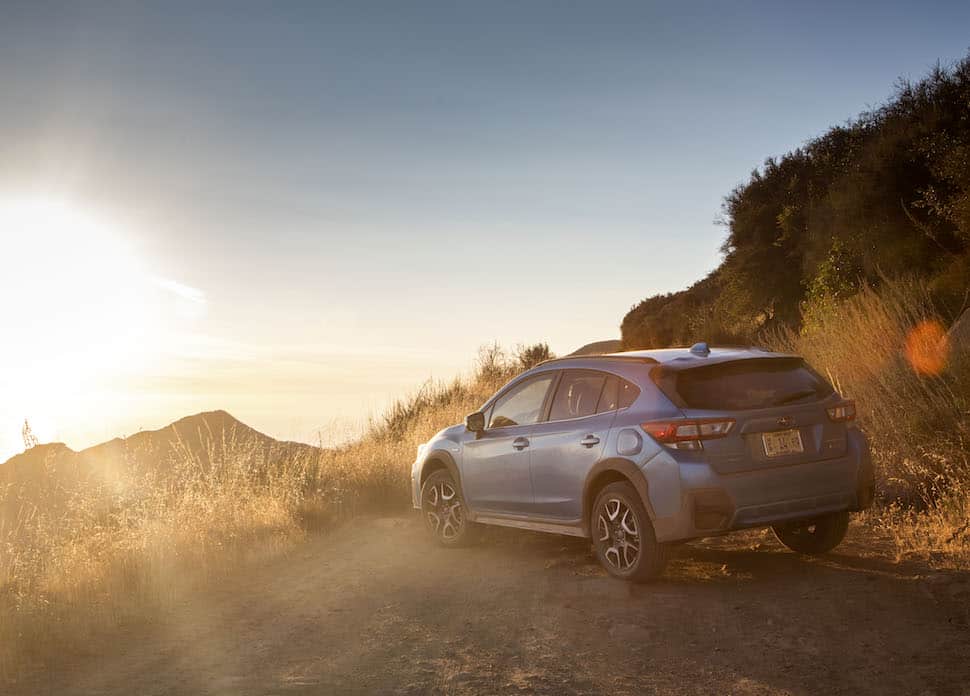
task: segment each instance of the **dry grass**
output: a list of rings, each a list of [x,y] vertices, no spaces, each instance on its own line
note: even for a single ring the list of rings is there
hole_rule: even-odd
[[[880,511],[879,523],[890,532],[896,546],[898,557],[913,557],[929,560],[934,567],[956,570],[970,570],[970,498],[965,485],[959,489],[925,509],[918,510],[893,503],[886,506]]]
[[[860,423],[869,437],[877,470],[879,508],[875,514],[892,534],[901,555],[921,555],[943,565],[970,565],[970,539],[967,523],[970,518],[970,464],[967,447],[970,438],[970,346],[950,344],[924,285],[917,281],[885,281],[879,291],[869,288],[825,312],[807,312],[811,319],[801,333],[782,332],[770,338],[771,347],[805,356],[816,367],[826,373],[841,392],[857,401]]]
[[[256,441],[211,442],[204,462],[187,448],[178,448],[175,469],[156,474],[130,473],[112,481],[89,482],[66,493],[56,475],[43,476],[15,523],[0,526],[0,684],[44,663],[53,655],[69,654],[92,644],[93,636],[122,622],[147,618],[197,584],[208,582],[250,558],[282,552],[310,530],[327,528],[337,519],[373,508],[404,510],[410,504],[408,480],[417,445],[442,428],[460,421],[527,363],[524,352],[510,357],[494,346],[482,350],[474,377],[445,384],[428,383],[413,395],[398,402],[356,442],[312,456],[304,454],[267,467],[268,456]]]
[[[68,653],[87,642],[91,633],[122,620],[145,616],[195,582],[203,581],[225,570],[247,554],[279,549],[302,534],[296,515],[305,497],[303,481],[314,461],[292,461],[272,472],[260,472],[250,464],[257,455],[251,443],[240,442],[225,450],[205,468],[185,452],[176,469],[163,475],[142,475],[106,482],[89,482],[64,496],[55,475],[45,479],[52,487],[23,507],[17,524],[0,532],[0,677],[10,677],[53,654]]]
[[[373,423],[363,438],[341,447],[324,451],[318,464],[321,475],[318,499],[327,501],[328,506],[338,506],[341,515],[351,515],[362,509],[406,509],[410,504],[410,466],[416,455],[417,446],[445,427],[462,422],[467,414],[475,410],[506,381],[524,367],[517,357],[509,358],[495,346],[481,351],[477,372],[473,379],[448,383],[427,383],[414,394],[393,404],[381,419]]]
[[[270,468],[255,442],[233,442],[211,449],[206,465],[185,449],[172,472],[88,484],[65,495],[50,476],[51,491],[34,492],[37,505],[25,508],[17,522],[0,528],[0,682],[43,663],[50,655],[72,651],[121,621],[147,617],[193,585],[210,581],[251,557],[282,552],[309,530],[327,528],[337,519],[370,509],[403,510],[409,505],[409,474],[417,445],[442,428],[458,422],[543,351],[524,349],[509,357],[495,346],[483,350],[472,379],[430,384],[392,406],[358,441],[311,456],[294,457]],[[942,566],[970,567],[970,484],[968,396],[970,389],[970,356],[965,347],[942,348],[939,336],[931,332],[914,343],[913,330],[937,321],[924,288],[917,283],[888,283],[878,292],[868,289],[812,322],[802,334],[784,333],[772,338],[773,347],[802,354],[829,376],[842,392],[858,401],[861,423],[871,438],[878,472],[881,505],[873,516],[891,532],[900,555],[920,555]],[[914,350],[923,369],[941,366],[939,374],[919,374],[913,367]]]

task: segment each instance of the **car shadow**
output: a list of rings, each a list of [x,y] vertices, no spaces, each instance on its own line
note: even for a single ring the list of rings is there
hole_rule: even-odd
[[[817,556],[807,556],[792,552],[776,541],[767,530],[750,530],[725,537],[697,540],[671,547],[668,566],[659,584],[696,584],[776,582],[781,579],[835,573],[854,574],[873,581],[878,578],[914,581],[937,572],[920,561],[895,560],[885,548],[860,542],[850,537],[843,545],[832,552]],[[589,540],[585,538],[554,535],[499,527],[480,529],[477,547],[483,552],[500,554],[511,560],[516,557],[539,559],[547,569],[571,569],[579,575],[609,577],[605,571],[597,572],[598,562]],[[970,571],[947,571],[948,582],[970,582]]]
[[[468,550],[526,576],[534,603],[521,612],[527,625],[553,625],[552,632],[570,654],[595,656],[590,665],[602,664],[617,681],[617,693],[696,691],[696,683],[720,683],[718,693],[952,693],[970,677],[970,572],[938,571],[919,561],[898,561],[888,547],[869,537],[868,530],[858,526],[835,552],[815,557],[803,556],[786,549],[768,532],[752,531],[675,546],[665,574],[655,582],[635,586],[609,577],[591,552],[588,540],[497,529],[482,535],[480,546]]]

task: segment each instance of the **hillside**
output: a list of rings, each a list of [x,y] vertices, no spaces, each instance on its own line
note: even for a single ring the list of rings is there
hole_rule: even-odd
[[[16,472],[24,472],[52,462],[95,468],[111,468],[124,460],[126,466],[161,468],[170,463],[176,448],[184,448],[203,458],[208,458],[214,448],[234,439],[253,439],[268,447],[301,448],[310,446],[292,442],[281,442],[250,427],[222,409],[187,416],[156,430],[140,431],[126,438],[119,437],[76,452],[62,443],[41,444],[12,457],[0,466],[0,478],[7,480]]]
[[[409,474],[416,446],[441,428],[461,421],[511,376],[551,355],[546,345],[523,346],[510,356],[494,345],[481,350],[473,377],[448,383],[428,383],[396,403],[357,440],[332,449],[275,441],[221,411],[192,415],[157,431],[145,432],[74,453],[62,443],[38,446],[0,466],[0,588],[0,683],[32,671],[39,673],[91,642],[93,633],[144,619],[151,621],[198,585],[220,584],[236,567],[290,549],[314,530],[331,529],[340,521],[367,511],[404,511],[410,507]]]
[[[273,469],[285,461],[304,456],[319,456],[319,448],[300,443],[279,441],[255,430],[224,411],[218,410],[184,417],[158,430],[142,431],[125,438],[117,438],[76,452],[62,443],[40,444],[0,464],[0,489],[7,492],[0,499],[0,523],[11,525],[24,509],[43,501],[45,507],[62,503],[86,487],[120,485],[136,476],[170,477],[173,467],[187,462],[204,470],[231,454],[238,458],[244,452],[250,466]]]
[[[804,146],[777,159],[771,158],[725,198],[723,212],[728,231],[723,247],[723,263],[709,275],[683,291],[648,297],[634,306],[621,322],[622,338],[625,349],[686,344],[703,339],[721,342],[747,342],[780,327],[797,328],[830,311],[833,304],[855,293],[864,284],[879,286],[886,279],[913,275],[927,282],[935,309],[946,319],[954,319],[967,304],[970,270],[970,56],[949,69],[937,68],[916,84],[901,81],[889,101],[807,142]]]
[[[370,522],[363,513],[400,514],[410,507],[409,472],[416,445],[477,407],[501,384],[549,352],[545,346],[530,346],[509,357],[493,346],[480,352],[475,376],[449,383],[430,383],[399,402],[358,441],[328,450],[275,442],[221,412],[191,416],[164,429],[91,448],[96,451],[154,452],[175,449],[176,457],[129,456],[129,467],[145,467],[108,485],[93,475],[60,505],[27,506],[19,524],[0,528],[0,683],[23,680],[23,693],[130,693],[135,688],[176,693],[222,692],[261,693],[296,684],[314,691],[344,691],[367,685],[380,692],[405,683],[420,693],[462,684],[430,680],[428,663],[448,658],[449,673],[483,675],[473,686],[525,679],[526,690],[559,694],[572,670],[533,672],[503,654],[511,618],[529,614],[527,605],[541,608],[549,635],[579,635],[592,624],[614,637],[633,636],[635,645],[671,631],[681,606],[700,606],[713,623],[702,652],[721,656],[705,683],[723,684],[738,664],[759,669],[785,694],[792,684],[779,677],[778,659],[799,676],[818,666],[818,649],[791,658],[789,626],[808,627],[813,637],[831,634],[832,621],[859,605],[858,621],[877,621],[864,669],[873,675],[908,650],[906,641],[890,639],[932,627],[935,654],[965,637],[968,547],[962,543],[968,488],[953,487],[952,504],[916,514],[894,505],[860,521],[845,552],[809,560],[781,551],[766,534],[754,532],[721,546],[705,543],[680,549],[667,582],[638,591],[604,576],[583,543],[504,530],[486,531],[482,544],[459,552],[432,547],[416,524],[394,519]],[[610,665],[594,684],[635,684],[643,673],[643,654],[597,656],[593,663]],[[912,396],[915,378],[881,372],[869,404],[895,392],[923,413],[948,413]],[[48,457],[74,462],[98,460],[89,450],[73,453],[62,445],[45,445],[11,462],[21,471],[47,468]],[[690,658],[663,652],[663,645],[698,642],[690,626],[680,641],[657,643],[659,663],[670,665],[669,683],[695,676]],[[457,567],[469,568],[484,612],[468,614],[467,594],[435,579]],[[588,655],[600,640],[535,658],[543,671],[573,652]],[[951,673],[925,668],[897,688],[905,694],[934,672],[944,693]],[[881,481],[908,476],[918,485],[919,471],[888,468],[889,453],[880,456]],[[765,660],[733,647],[753,640],[780,647]],[[255,452],[303,452],[280,460],[278,467],[253,466]],[[516,640],[528,646],[550,644],[534,635],[533,616]],[[898,428],[900,438],[928,430],[923,419]],[[393,652],[413,642],[423,657],[416,661]],[[604,610],[578,611],[592,596],[608,602]],[[650,603],[667,605],[673,595],[678,608],[665,618]],[[338,533],[311,538],[312,530],[330,529],[354,516]],[[875,614],[867,602],[877,581],[880,606]],[[830,661],[848,653],[840,644],[823,657]],[[950,454],[941,447],[931,452],[937,464]],[[876,317],[874,299],[858,316]],[[737,600],[724,607],[725,582]],[[834,595],[851,597],[847,605],[832,605]],[[858,377],[846,375],[854,389],[866,387]],[[484,617],[471,633],[468,616]],[[401,625],[413,626],[414,636],[401,636]],[[891,607],[916,607],[903,617]],[[922,466],[917,450],[905,460]],[[866,412],[868,427],[883,427]],[[456,658],[456,641],[469,645]],[[889,414],[907,411],[894,401]],[[874,440],[889,441],[884,427]]]

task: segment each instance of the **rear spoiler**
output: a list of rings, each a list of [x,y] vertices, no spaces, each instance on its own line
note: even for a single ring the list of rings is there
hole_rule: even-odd
[[[658,365],[659,363],[656,359],[644,356],[625,355],[613,354],[596,354],[598,355],[566,356],[546,360],[535,366],[551,364],[564,361],[577,361],[581,360],[598,361],[604,360],[641,363],[642,364]]]
[[[702,357],[695,354],[690,354],[675,358],[658,365],[653,371],[661,370],[672,372],[678,372],[691,369],[737,362],[787,360],[794,360],[804,363],[804,359],[800,356],[792,354],[776,353],[766,353],[762,355],[752,354],[742,354],[712,355],[708,357]]]

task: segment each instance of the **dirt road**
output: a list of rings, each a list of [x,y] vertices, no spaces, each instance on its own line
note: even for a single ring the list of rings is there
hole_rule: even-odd
[[[25,685],[25,692],[67,694],[235,694],[422,693],[797,694],[877,693],[970,695],[970,574],[935,574],[924,567],[894,563],[859,543],[865,530],[857,527],[837,554],[811,561],[787,552],[765,534],[754,532],[730,542],[704,542],[681,547],[661,583],[634,587],[604,576],[581,540],[491,529],[476,547],[446,551],[429,544],[415,518],[363,520],[258,567],[173,609],[156,625],[129,630],[107,654],[75,658],[70,666]]]

